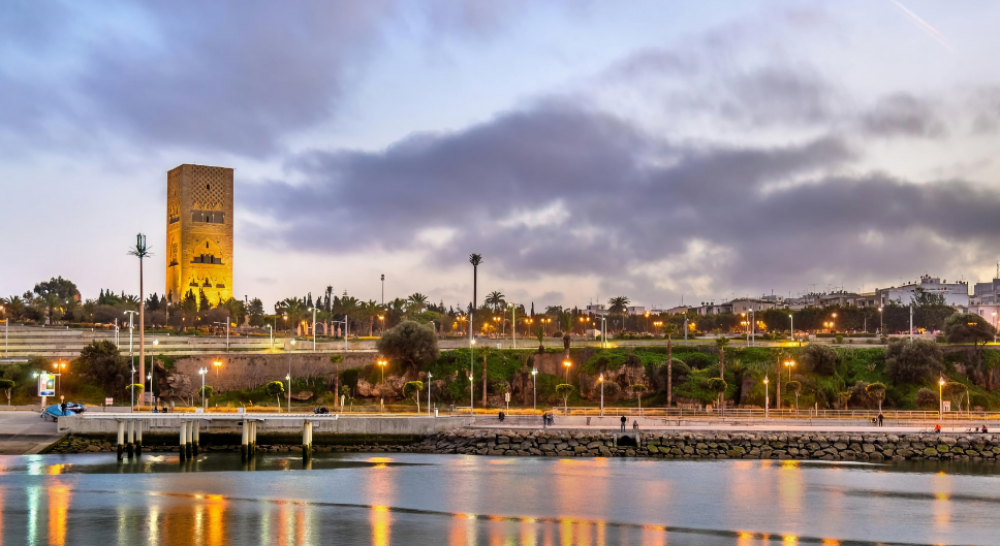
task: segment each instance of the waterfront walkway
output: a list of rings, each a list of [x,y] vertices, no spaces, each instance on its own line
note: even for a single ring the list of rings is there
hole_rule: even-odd
[[[62,435],[58,433],[56,423],[40,419],[38,411],[5,411],[0,414],[0,455],[12,455],[35,454],[61,439]]]

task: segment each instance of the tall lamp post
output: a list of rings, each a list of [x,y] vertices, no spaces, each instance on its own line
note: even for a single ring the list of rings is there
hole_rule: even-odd
[[[601,389],[600,408],[601,412],[600,414],[603,418],[604,412],[604,396],[603,392],[604,388],[604,378],[602,372],[599,376],[599,381]]]
[[[57,377],[56,384],[56,391],[57,397],[60,393],[61,376],[67,365],[65,362],[58,362],[52,364],[57,373],[52,373]]]
[[[273,349],[273,329],[272,325],[265,325],[268,327],[270,336],[270,349],[274,350]]]
[[[879,306],[878,310],[880,314],[880,325],[879,332],[880,336],[885,334],[884,333],[884,329],[883,312],[883,307]]]
[[[202,388],[200,394],[201,394],[203,409],[206,407],[205,388],[205,377],[207,373],[208,369],[204,367],[198,370],[199,375],[201,375],[202,383]]]
[[[939,421],[943,421],[943,387],[945,383],[943,377],[939,377]]]
[[[769,379],[766,375],[764,381],[765,387],[765,418],[769,417]]]
[[[516,308],[513,303],[508,304],[511,311],[512,319],[511,317],[512,327],[512,348],[516,350]]]
[[[310,309],[313,313],[312,331],[313,337],[313,352],[316,352],[316,317],[317,309],[318,308],[314,307]]]
[[[795,363],[795,362],[791,360],[788,360],[784,362],[784,366],[787,368],[788,372],[788,380],[791,381],[791,377],[790,376],[792,367],[794,367]]]
[[[537,411],[537,392],[536,383],[537,369],[533,367],[531,373],[532,377],[533,393],[533,411]]]
[[[568,358],[562,362],[563,365],[566,369],[566,382],[568,385],[569,381],[569,373],[572,363]]]
[[[432,373],[428,372],[427,376],[428,384],[427,382],[428,398],[428,403],[427,401],[428,409],[428,416],[431,416],[431,381],[433,377]]]
[[[290,409],[291,399],[291,380],[290,373],[286,376],[286,380],[288,383],[287,406],[287,413],[291,413]]]
[[[794,345],[795,338],[794,329],[794,319],[793,314],[789,314],[790,322],[790,335],[791,341]]]
[[[384,369],[388,362],[384,358],[380,358],[377,362],[377,364],[380,368],[381,372],[381,380],[379,388],[380,400],[380,413],[384,411],[384,400],[382,397],[382,388],[384,384]]]
[[[474,391],[471,384],[473,380],[474,372],[474,348],[476,341],[474,337],[471,337],[472,324],[471,319],[472,316],[470,312],[470,369],[469,373],[470,385],[470,391]],[[474,415],[474,392],[470,393],[470,415]]]
[[[147,375],[147,379],[149,384],[149,388],[150,396],[152,396],[152,376],[153,378],[152,371],[152,367],[151,367],[149,372]]]

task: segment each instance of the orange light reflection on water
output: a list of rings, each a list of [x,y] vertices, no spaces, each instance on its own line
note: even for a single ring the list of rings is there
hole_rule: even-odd
[[[59,486],[48,487],[49,517],[48,515],[49,533],[49,544],[53,546],[64,546],[66,542],[67,517],[71,494],[68,488]]]
[[[390,545],[391,535],[390,527],[391,523],[391,515],[387,506],[373,506],[371,510],[372,542],[373,546],[386,546]]]

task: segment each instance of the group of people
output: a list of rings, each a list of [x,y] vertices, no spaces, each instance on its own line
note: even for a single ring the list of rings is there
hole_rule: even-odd
[[[872,424],[879,427],[883,426],[883,422],[884,418],[882,413],[879,413],[876,417],[872,417],[871,420]]]

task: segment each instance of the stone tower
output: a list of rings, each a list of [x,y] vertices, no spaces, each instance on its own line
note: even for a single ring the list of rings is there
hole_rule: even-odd
[[[172,303],[179,303],[190,290],[197,300],[200,290],[212,305],[228,300],[233,295],[233,237],[234,171],[230,168],[183,164],[168,172],[167,189],[166,295]]]

